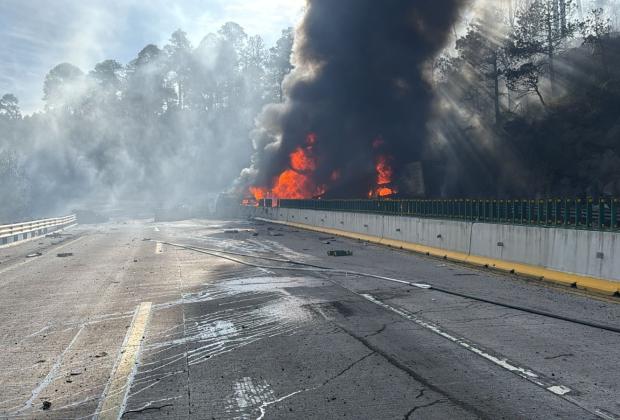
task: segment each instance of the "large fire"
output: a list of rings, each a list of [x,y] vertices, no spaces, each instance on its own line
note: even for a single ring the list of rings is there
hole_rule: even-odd
[[[314,150],[318,137],[312,132],[306,139],[306,144],[295,149],[289,156],[289,167],[275,177],[270,187],[262,187],[252,186],[249,190],[256,201],[267,198],[290,199],[303,199],[321,197],[327,192],[327,185],[318,185],[314,179],[314,174],[317,168],[317,160]],[[379,155],[376,159],[375,164],[376,174],[375,185],[368,193],[369,198],[380,198],[389,197],[399,192],[393,185],[393,170],[391,164],[392,157],[388,155]],[[379,137],[373,141],[372,147],[377,155],[384,144],[383,139]],[[330,178],[332,182],[338,181],[341,176],[340,170],[334,170],[331,174]]]
[[[299,147],[289,156],[290,160],[289,164],[290,168],[284,171],[274,179],[273,184],[271,188],[259,187],[251,187],[250,191],[256,200],[272,197],[284,199],[299,199],[315,197],[321,197],[325,192],[327,187],[317,185],[313,179],[312,175],[316,169],[317,163],[313,150],[317,138],[315,134],[311,132],[306,139],[306,145],[303,147]]]

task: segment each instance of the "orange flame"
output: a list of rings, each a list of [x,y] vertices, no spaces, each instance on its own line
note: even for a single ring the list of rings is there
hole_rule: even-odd
[[[369,192],[369,197],[388,197],[398,193],[397,189],[389,186],[392,182],[393,174],[393,170],[389,162],[391,158],[387,156],[379,156],[375,167],[377,175],[376,182],[377,187]]]
[[[250,192],[257,201],[261,200],[267,197],[269,193],[267,189],[258,187],[250,187]]]
[[[316,163],[314,159],[309,155],[309,150],[306,150],[299,147],[290,156],[290,164],[293,170],[300,172],[313,172],[316,168]]]
[[[393,172],[391,166],[389,165],[388,158],[384,156],[380,156],[377,160],[376,168],[377,174],[377,185],[381,186],[386,184],[390,184],[392,181]]]
[[[313,148],[317,140],[316,134],[311,133],[306,137],[306,147],[299,147],[289,156],[290,162],[289,164],[290,168],[284,171],[274,179],[271,189],[260,187],[251,186],[250,191],[257,200],[271,196],[272,197],[287,199],[299,199],[315,197],[323,195],[326,190],[325,186],[319,186],[313,181],[312,176],[317,166],[317,162],[313,152]]]

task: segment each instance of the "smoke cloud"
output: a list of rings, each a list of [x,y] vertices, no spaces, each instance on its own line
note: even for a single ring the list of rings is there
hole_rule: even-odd
[[[297,32],[294,54],[295,69],[285,81],[286,103],[268,106],[259,118],[254,137],[255,152],[252,167],[242,173],[242,182],[270,189],[281,173],[290,167],[290,155],[300,148],[308,149],[308,134],[317,139],[310,146],[314,162],[312,180],[315,185],[324,187],[327,197],[364,197],[376,182],[378,158],[387,159],[391,165],[393,180],[405,195],[403,179],[411,164],[422,160],[428,145],[428,123],[433,104],[433,90],[426,75],[428,64],[444,46],[464,0],[395,0],[387,2],[372,0],[309,0],[305,17]]]
[[[182,30],[175,31],[163,48],[150,44],[137,53],[136,58],[125,64],[110,59],[100,62],[91,70],[85,71],[70,63],[61,63],[50,70],[42,83],[45,111],[22,117],[18,98],[11,94],[0,95],[0,196],[11,200],[0,200],[0,223],[61,214],[76,209],[95,210],[111,214],[148,216],[160,209],[191,209],[192,214],[206,214],[220,192],[230,187],[243,168],[248,166],[253,150],[248,136],[254,127],[254,118],[266,104],[278,100],[282,79],[290,69],[292,30],[284,30],[276,45],[268,47],[259,35],[249,36],[239,24],[228,22],[215,33],[207,34],[195,48]]]

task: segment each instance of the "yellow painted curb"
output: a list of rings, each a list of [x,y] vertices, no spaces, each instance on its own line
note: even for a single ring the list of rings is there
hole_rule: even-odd
[[[289,226],[368,242],[410,251],[444,259],[498,270],[523,276],[530,277],[571,287],[576,287],[584,290],[607,295],[620,294],[620,282],[611,280],[557,271],[541,267],[526,264],[507,261],[441,249],[413,243],[383,238],[336,229],[317,227],[305,224],[260,218],[254,218],[261,221]]]

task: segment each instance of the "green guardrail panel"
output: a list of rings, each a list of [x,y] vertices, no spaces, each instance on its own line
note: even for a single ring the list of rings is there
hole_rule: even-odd
[[[604,198],[570,199],[559,199],[518,200],[508,199],[396,199],[326,200],[261,199],[257,202],[260,207],[275,207],[329,211],[342,211],[446,219],[543,226],[560,226],[594,230],[620,230],[620,200],[616,198]]]

